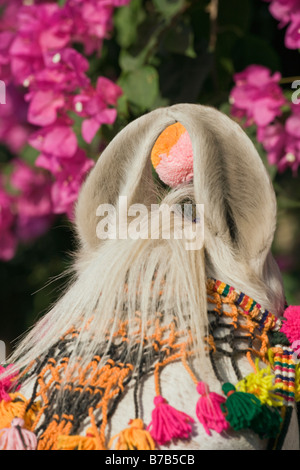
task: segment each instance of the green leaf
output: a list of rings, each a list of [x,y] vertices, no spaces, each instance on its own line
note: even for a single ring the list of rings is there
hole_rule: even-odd
[[[162,14],[165,18],[170,18],[177,14],[182,9],[185,4],[185,0],[153,0],[153,3],[157,11]]]
[[[121,68],[124,72],[129,72],[141,67],[143,65],[148,52],[146,47],[139,54],[135,55],[130,54],[129,52],[125,50],[126,49],[121,50],[119,57],[119,64]]]
[[[137,38],[137,29],[138,25],[142,23],[146,17],[146,13],[142,7],[142,0],[132,0],[129,4],[122,7],[117,10],[114,16],[114,25],[115,25],[117,41],[122,48],[127,48],[135,42]]]
[[[158,95],[159,89],[159,79],[158,74],[155,68],[147,65],[135,70],[122,75],[119,80],[119,84],[123,90],[124,94],[130,103],[138,107],[141,111],[145,111],[151,107]]]

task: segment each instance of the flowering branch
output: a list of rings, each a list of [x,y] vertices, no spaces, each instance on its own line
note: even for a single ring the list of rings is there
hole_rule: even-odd
[[[82,121],[81,133],[85,142],[90,144],[102,124],[113,124],[117,114],[115,107],[122,90],[108,78],[99,77],[94,87],[87,74],[89,66],[87,59],[73,47],[73,43],[82,44],[85,55],[100,54],[103,40],[108,37],[112,29],[112,16],[114,8],[127,4],[131,0],[66,0],[62,6],[50,1],[23,2],[19,0],[0,2],[5,6],[0,29],[0,73],[6,83],[8,92],[8,107],[3,106],[0,111],[1,137],[12,152],[18,153],[27,142],[39,152],[34,169],[17,159],[13,166],[13,174],[9,183],[14,189],[13,195],[7,194],[5,178],[0,179],[1,204],[5,209],[4,214],[0,210],[0,258],[9,259],[14,255],[18,240],[34,238],[49,228],[55,214],[65,213],[72,219],[74,204],[84,177],[94,163],[79,146],[77,137],[73,129],[74,121],[71,116],[77,115]],[[24,98],[19,92],[20,88],[26,90]],[[16,119],[17,111],[22,110],[22,116]],[[21,105],[17,106],[17,97]],[[29,209],[33,203],[35,209]]]

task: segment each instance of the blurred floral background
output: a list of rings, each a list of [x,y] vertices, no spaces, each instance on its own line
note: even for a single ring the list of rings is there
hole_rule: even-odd
[[[59,297],[68,278],[64,273],[72,263],[71,255],[76,246],[72,225],[74,203],[85,176],[110,140],[130,121],[155,108],[181,102],[192,102],[215,106],[239,122],[254,142],[271,177],[276,191],[278,204],[278,225],[273,249],[284,277],[288,303],[300,303],[300,186],[299,182],[300,146],[300,0],[0,0],[0,234],[1,340],[5,341],[9,354],[15,341]]]

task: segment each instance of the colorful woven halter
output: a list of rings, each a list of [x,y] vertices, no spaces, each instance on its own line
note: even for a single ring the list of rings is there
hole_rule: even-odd
[[[138,344],[128,352],[128,321],[121,322],[106,357],[102,356],[107,343],[100,344],[98,352],[87,365],[81,365],[80,358],[71,371],[68,365],[73,343],[78,337],[79,331],[74,328],[70,330],[40,358],[19,374],[13,373],[0,383],[0,449],[77,450],[109,449],[130,450],[145,450],[154,449],[176,439],[189,439],[192,433],[192,424],[197,418],[208,434],[221,433],[230,428],[236,430],[249,429],[257,433],[260,438],[269,438],[269,449],[278,449],[282,446],[288,427],[294,402],[300,401],[300,377],[297,356],[290,343],[300,336],[299,307],[288,307],[283,318],[277,318],[246,295],[219,281],[208,279],[207,284],[208,301],[212,309],[208,312],[210,328],[209,336],[205,338],[213,371],[222,385],[223,396],[209,390],[208,385],[201,381],[190,365],[190,360],[194,355],[191,331],[178,331],[175,317],[168,321],[161,312],[157,312],[148,324],[148,330],[143,339],[143,358],[137,370],[133,366]],[[161,394],[160,373],[163,366],[180,361],[193,380],[200,396],[195,406],[195,417],[173,408]],[[129,426],[110,439],[107,438],[107,425],[129,386],[133,386],[135,414],[129,422]],[[140,384],[142,377],[154,375],[155,389],[154,406],[151,422],[146,426],[140,418],[139,402]],[[218,357],[228,357],[236,377],[237,384],[228,383],[219,365]],[[238,359],[245,356],[253,368],[253,373],[243,377],[238,365]],[[28,400],[21,394],[23,384],[30,379],[34,381],[32,396]],[[141,326],[138,311],[134,320],[137,334]],[[83,425],[87,430],[85,436],[79,435]],[[259,360],[265,364],[264,368],[259,368]]]

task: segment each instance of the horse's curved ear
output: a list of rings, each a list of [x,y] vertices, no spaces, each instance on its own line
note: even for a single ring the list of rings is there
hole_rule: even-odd
[[[189,133],[192,142],[194,159],[194,187],[196,202],[204,204],[205,220],[205,244],[207,249],[216,250],[223,245],[230,250],[233,255],[242,256],[243,260],[251,260],[263,264],[272,242],[276,225],[276,197],[269,175],[255,147],[250,139],[238,124],[226,115],[211,107],[189,104],[178,104],[170,108],[170,115],[182,123]],[[215,241],[221,242],[216,246]]]
[[[128,196],[128,204],[137,203],[156,203],[152,189],[151,163],[150,154],[157,137],[167,126],[179,121],[187,130],[192,141],[194,165],[194,187],[196,203],[204,204],[205,218],[205,245],[217,240],[235,253],[243,253],[245,258],[254,258],[269,250],[274,234],[276,219],[276,200],[270,179],[258,153],[251,141],[239,125],[222,113],[213,108],[190,104],[179,104],[170,107],[158,109],[132,122],[117,135],[104,151],[82,188],[76,210],[76,220],[77,228],[83,247],[97,247],[100,242],[96,234],[97,219],[96,210],[100,204],[108,203],[116,205],[119,196],[124,195]]]
[[[76,214],[75,221],[80,241],[83,248],[95,248],[101,243],[96,233],[96,229],[99,219],[96,215],[96,210],[100,204],[111,204],[117,207],[119,196],[123,195],[128,197],[128,205],[135,203],[149,204],[158,202],[154,199],[154,184],[152,176],[152,166],[150,156],[152,148],[159,134],[169,125],[175,123],[174,119],[168,117],[168,108],[162,108],[154,111],[137,119],[129,124],[121,131],[116,136],[106,148],[90,173],[82,187],[76,207]]]

